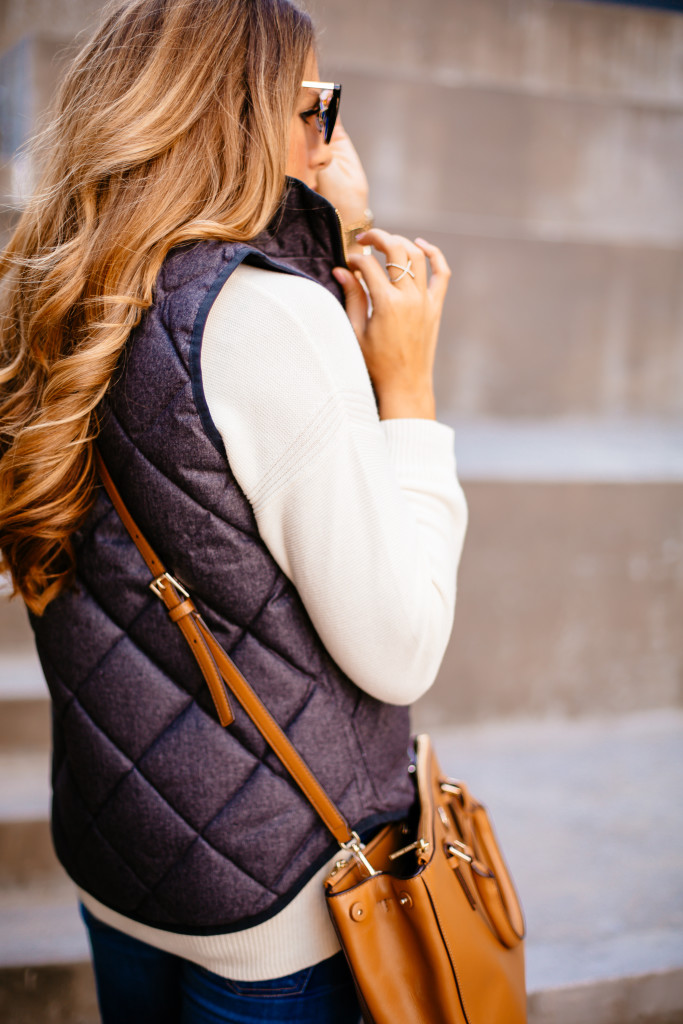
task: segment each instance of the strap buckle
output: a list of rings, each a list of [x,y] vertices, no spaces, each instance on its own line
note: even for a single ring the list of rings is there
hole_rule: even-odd
[[[353,854],[368,872],[371,877],[379,873],[372,866],[362,851],[364,844],[361,843],[360,836],[354,831],[351,832],[352,838],[346,842],[340,843],[340,847],[345,851]]]
[[[166,590],[166,584],[168,583],[178,592],[183,595],[186,599],[190,597],[188,592],[178,580],[173,577],[170,573],[165,571],[153,580],[148,586],[157,597],[163,600],[162,591]]]

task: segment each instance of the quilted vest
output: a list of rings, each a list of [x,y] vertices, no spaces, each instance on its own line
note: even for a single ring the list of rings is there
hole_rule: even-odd
[[[334,852],[335,842],[237,703],[232,727],[220,727],[206,685],[182,636],[150,589],[150,574],[101,487],[90,516],[76,536],[76,584],[53,601],[41,618],[31,617],[38,650],[53,702],[52,834],[57,855],[71,879],[105,905],[146,925],[193,934],[222,933],[251,926],[277,913]],[[361,691],[329,656],[295,589],[260,538],[251,505],[235,479],[203,395],[200,360],[202,334],[208,313],[222,285],[240,262],[312,278],[344,302],[331,268],[344,262],[339,221],[331,204],[296,179],[288,179],[281,207],[266,230],[249,244],[203,240],[171,251],[157,279],[154,302],[130,337],[121,363],[101,407],[100,451],[131,513],[170,571],[187,587],[205,620],[356,830],[365,838],[382,823],[403,816],[414,798],[408,768],[409,710],[380,702]]]

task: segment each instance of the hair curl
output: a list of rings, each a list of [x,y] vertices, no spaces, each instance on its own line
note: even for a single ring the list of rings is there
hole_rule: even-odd
[[[36,142],[44,167],[42,178],[0,260],[2,284],[0,342],[0,571],[10,571],[14,589],[36,615],[69,583],[74,564],[72,536],[85,519],[94,498],[93,442],[97,434],[97,406],[107,389],[130,332],[153,301],[154,282],[169,250],[183,241],[214,238],[251,240],[274,216],[285,184],[289,125],[315,34],[309,17],[287,0],[128,0],[111,8],[102,26],[71,63],[59,90],[54,118]]]

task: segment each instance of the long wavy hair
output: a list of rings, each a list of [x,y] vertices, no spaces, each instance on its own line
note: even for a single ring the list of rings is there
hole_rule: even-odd
[[[310,17],[287,0],[121,0],[109,8],[103,25],[72,62],[61,84],[52,121],[36,142],[43,176],[0,260],[0,549],[0,572],[10,571],[14,590],[37,615],[67,586],[74,569],[73,533],[82,524],[94,500],[93,443],[98,431],[97,408],[110,382],[130,332],[153,301],[154,281],[171,247],[195,239],[251,240],[274,216],[284,189],[290,124],[309,52],[316,45]]]

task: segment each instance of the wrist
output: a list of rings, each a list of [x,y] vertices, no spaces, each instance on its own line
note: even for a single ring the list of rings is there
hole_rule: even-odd
[[[392,390],[378,394],[378,411],[380,420],[406,418],[416,418],[436,420],[436,404],[433,389],[429,387],[417,392],[407,392]]]

